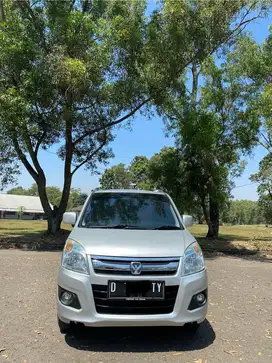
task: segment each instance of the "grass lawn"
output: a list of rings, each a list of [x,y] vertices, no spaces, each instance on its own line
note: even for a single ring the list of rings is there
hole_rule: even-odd
[[[265,227],[264,225],[228,226],[220,226],[220,238],[217,240],[206,240],[205,236],[207,232],[207,225],[195,225],[189,229],[200,243],[203,249],[209,251],[219,250],[224,251],[245,252],[272,251],[272,228]],[[0,248],[9,248],[13,247],[24,248],[33,246],[33,250],[44,244],[48,244],[62,246],[71,228],[69,225],[62,225],[62,231],[55,237],[45,236],[47,221],[11,220],[0,220]]]
[[[246,225],[224,226],[220,226],[220,235],[218,240],[209,240],[205,239],[207,231],[207,225],[194,225],[189,229],[198,240],[204,250],[213,249],[231,249],[233,250],[238,249],[242,251],[244,250],[255,251],[272,251],[272,228],[266,227],[263,225]]]
[[[28,234],[40,234],[41,232],[45,232],[47,227],[47,221],[43,220],[15,220],[1,219],[0,222],[0,238],[3,237],[13,236],[17,235],[24,236]],[[66,230],[71,230],[71,227],[68,225],[62,225],[62,228]]]

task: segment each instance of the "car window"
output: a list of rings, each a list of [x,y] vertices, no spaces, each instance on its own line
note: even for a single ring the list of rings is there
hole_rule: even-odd
[[[159,228],[164,229],[180,229],[184,228],[180,224],[176,213],[169,199],[166,195],[142,193],[94,193],[85,208],[79,227],[92,228],[124,228],[147,229],[155,229]]]

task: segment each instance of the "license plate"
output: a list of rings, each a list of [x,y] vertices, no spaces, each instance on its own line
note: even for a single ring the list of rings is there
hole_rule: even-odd
[[[108,299],[130,300],[134,301],[157,300],[161,300],[165,298],[165,281],[108,281]]]

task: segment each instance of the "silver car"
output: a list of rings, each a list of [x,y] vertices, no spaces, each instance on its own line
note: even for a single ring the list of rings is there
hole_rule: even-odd
[[[63,222],[75,225],[65,244],[58,276],[57,301],[58,322],[61,332],[66,332],[76,324],[94,327],[119,326],[187,326],[194,331],[205,318],[207,311],[207,277],[205,263],[201,249],[195,239],[186,228],[192,224],[192,216],[181,216],[171,198],[163,192],[157,192],[134,190],[99,190],[92,193],[87,199],[79,216],[72,212],[64,214]]]

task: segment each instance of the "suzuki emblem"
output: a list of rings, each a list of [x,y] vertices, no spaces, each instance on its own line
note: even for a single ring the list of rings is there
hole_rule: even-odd
[[[136,275],[140,275],[142,271],[142,266],[141,262],[131,262],[130,266],[131,274]]]

